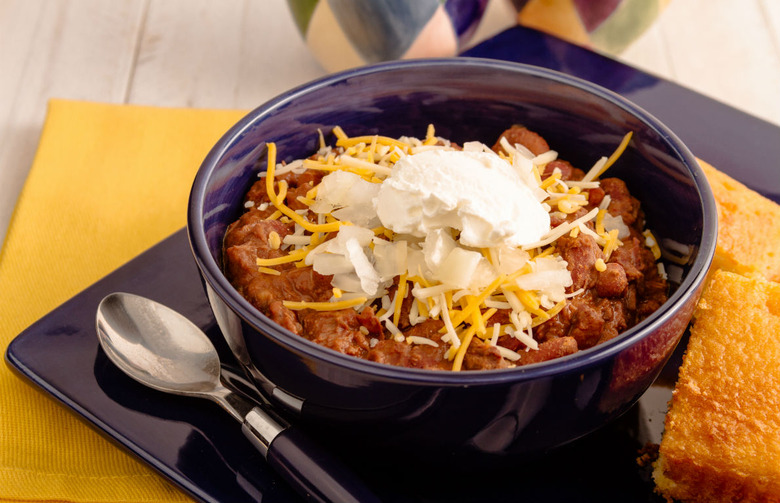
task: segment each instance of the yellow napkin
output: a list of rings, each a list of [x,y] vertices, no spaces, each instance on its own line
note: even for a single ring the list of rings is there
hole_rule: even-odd
[[[35,161],[16,207],[0,257],[0,347],[4,351],[15,335],[84,288],[185,225],[186,203],[193,176],[209,149],[227,129],[246,113],[241,111],[173,109],[51,100]],[[185,501],[189,498],[160,476],[100,436],[65,409],[15,376],[5,365],[0,365],[0,501],[148,502]]]

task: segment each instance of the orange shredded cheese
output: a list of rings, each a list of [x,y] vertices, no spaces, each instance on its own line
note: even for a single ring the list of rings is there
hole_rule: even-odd
[[[289,253],[289,254],[273,258],[256,258],[256,265],[266,267],[278,265],[295,262],[304,259],[310,250],[306,249],[300,249]]]
[[[629,131],[623,138],[617,148],[609,157],[605,159],[603,163],[597,163],[581,180],[585,182],[597,179],[610,167],[613,165],[616,160],[620,157],[627,147],[632,137],[633,132]]]
[[[642,234],[646,239],[645,244],[649,247],[652,252],[655,259],[656,260],[660,259],[662,255],[660,247],[657,240],[650,230],[646,228]]]
[[[476,327],[472,325],[464,333],[462,342],[457,351],[454,355],[452,370],[457,372],[461,370],[464,358],[467,350],[476,332]]]
[[[615,249],[623,243],[618,239],[618,229],[613,229],[608,233],[607,242],[604,247],[604,251],[605,259],[608,260]]]
[[[407,273],[402,273],[399,278],[398,286],[397,290],[393,316],[393,322],[396,326],[399,324],[401,308],[402,308],[403,302],[406,297],[407,277]]]
[[[283,306],[291,310],[296,310],[311,309],[321,311],[332,311],[350,308],[361,305],[368,300],[364,297],[359,297],[347,300],[332,302],[318,302],[296,301],[283,301]]]

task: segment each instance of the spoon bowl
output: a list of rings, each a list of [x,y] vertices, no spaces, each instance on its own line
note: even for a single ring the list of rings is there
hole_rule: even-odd
[[[220,378],[221,369],[219,355],[208,337],[193,323],[171,310],[138,296],[123,294],[112,294],[103,299],[97,312],[97,328],[100,344],[113,362],[127,374],[143,384],[161,391],[185,395],[210,393],[221,387]]]

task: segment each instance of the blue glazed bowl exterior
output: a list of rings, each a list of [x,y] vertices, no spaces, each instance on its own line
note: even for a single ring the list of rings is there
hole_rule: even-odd
[[[539,453],[588,434],[626,411],[652,383],[676,346],[691,317],[713,255],[717,230],[715,207],[709,187],[694,157],[672,132],[641,108],[598,86],[552,71],[518,64],[479,59],[459,58],[386,63],[336,74],[292,90],[254,110],[227,132],[205,159],[194,181],[187,218],[191,245],[218,322],[236,356],[266,396],[302,420],[356,444],[398,452],[425,452],[434,458],[471,461]],[[610,153],[628,130],[635,132],[632,143],[608,175],[622,178],[640,201],[655,235],[695,247],[694,257],[685,268],[683,280],[663,306],[646,320],[607,343],[554,361],[512,369],[456,373],[399,368],[353,358],[316,345],[277,326],[242,298],[221,273],[222,241],[227,225],[242,213],[242,197],[264,166],[266,142],[276,142],[280,161],[306,157],[318,148],[318,129],[327,136],[336,124],[352,135],[424,136],[428,123],[435,124],[437,134],[459,143],[478,139],[490,145],[511,124],[523,124],[540,133],[567,160],[586,169],[601,156]]]

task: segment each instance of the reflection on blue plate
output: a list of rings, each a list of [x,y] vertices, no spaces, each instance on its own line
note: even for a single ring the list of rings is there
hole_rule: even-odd
[[[267,464],[242,435],[239,424],[215,405],[203,400],[174,396],[146,388],[118,371],[100,350],[94,328],[95,311],[101,298],[114,290],[136,293],[169,305],[191,319],[213,339],[228,367],[233,360],[219,333],[202,290],[184,231],[180,231],[65,303],[18,336],[7,349],[6,360],[18,372],[201,501],[291,503],[299,498],[271,472]],[[389,462],[380,451],[371,459],[345,458],[386,501],[452,502],[479,501],[615,501],[658,502],[647,468],[636,465],[637,451],[647,442],[658,442],[682,347],[678,350],[659,379],[630,411],[613,424],[534,463],[509,466],[500,471],[456,476],[437,474],[434,466],[426,473],[408,473],[400,460]],[[668,82],[573,45],[529,29],[513,28],[467,52],[471,56],[498,58],[539,65],[586,78],[630,98],[669,125],[697,155],[773,199],[780,200],[780,180],[775,172],[764,170],[780,157],[779,128]],[[69,366],[60,365],[63,353],[68,353]]]

